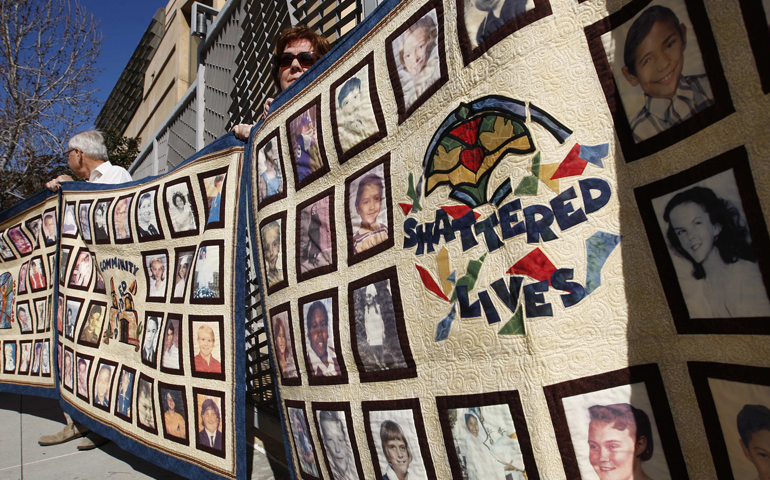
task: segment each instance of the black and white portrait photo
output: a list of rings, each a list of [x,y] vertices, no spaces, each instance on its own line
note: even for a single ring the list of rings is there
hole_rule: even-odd
[[[148,312],[144,325],[144,337],[142,343],[142,362],[151,366],[156,366],[156,357],[162,318],[162,314],[155,314]]]
[[[11,260],[17,257],[15,255],[6,241],[4,232],[0,232],[0,256],[5,260]]]
[[[207,230],[213,228],[222,228],[225,223],[225,219],[227,212],[226,195],[227,166],[215,170],[199,174],[198,177],[202,195],[204,202],[205,225]]]
[[[15,341],[3,341],[3,351],[4,355],[3,370],[4,373],[15,373],[16,367],[16,363],[17,345]]]
[[[726,333],[732,328],[752,328],[747,324],[742,327],[729,319],[750,319],[760,326],[770,318],[770,301],[767,288],[768,279],[763,272],[763,248],[767,243],[767,233],[761,213],[747,217],[747,212],[761,212],[759,206],[744,201],[755,198],[750,170],[745,162],[745,151],[741,148],[707,161],[679,174],[638,189],[637,194],[645,219],[648,234],[675,320],[688,320],[693,328],[713,328]],[[678,298],[684,298],[684,305],[678,304]],[[728,319],[719,323],[710,319]]]
[[[132,405],[134,386],[134,379],[136,374],[135,370],[129,367],[123,366],[119,376],[117,398],[116,396],[115,415],[130,422],[133,417],[133,412]]]
[[[288,284],[287,278],[285,274],[286,270],[286,256],[285,233],[286,212],[281,212],[265,219],[261,222],[260,233],[261,238],[263,262],[265,270],[265,277],[268,294],[272,294]]]
[[[398,286],[395,268],[390,268],[365,278],[351,283],[349,287],[351,334],[356,361],[362,382],[414,377],[416,372],[409,348]],[[383,280],[375,281],[385,276]]]
[[[348,237],[348,247],[349,263],[353,264],[366,259],[393,246],[394,242],[392,232],[393,214],[389,197],[390,156],[386,155],[367,167],[360,170],[346,180],[346,194],[345,198],[346,226]]]
[[[72,251],[72,247],[66,246],[62,246],[60,253],[59,276],[59,284],[64,285],[65,283],[66,275],[69,265],[69,261]]]
[[[33,333],[33,318],[30,312],[28,301],[18,302],[16,312],[16,317],[18,321],[19,328],[21,333]]]
[[[436,478],[432,463],[426,464],[426,460],[430,461],[430,454],[426,447],[424,427],[415,424],[415,410],[411,408],[397,409],[377,409],[376,404],[385,402],[365,402],[361,405],[364,410],[364,420],[371,453],[375,468],[381,478],[391,480],[397,479],[426,480]],[[373,404],[376,406],[370,410],[368,404]]]
[[[185,178],[179,181],[166,185],[164,191],[166,215],[173,233],[177,236],[185,236],[180,234],[194,234],[198,232],[197,208],[193,194],[190,187],[189,179]]]
[[[139,427],[151,433],[157,433],[156,419],[153,398],[154,385],[152,380],[141,373],[137,385],[136,403],[137,421]]]
[[[110,236],[107,221],[107,213],[113,199],[98,201],[94,209],[94,236],[96,243],[110,243]]]
[[[162,238],[162,233],[158,222],[156,198],[158,187],[155,187],[140,194],[137,202],[136,215],[137,232],[140,241],[156,240]]]
[[[65,337],[73,341],[75,340],[75,330],[78,319],[79,313],[83,303],[83,300],[71,298],[67,298],[66,303],[66,313],[64,327],[64,333]]]
[[[25,225],[30,234],[34,249],[37,249],[41,243],[40,242],[40,238],[42,231],[42,217],[38,216],[26,221],[25,220]]]
[[[349,406],[340,404],[321,404],[313,403],[313,410],[315,417],[316,425],[328,469],[333,480],[358,480],[362,477],[360,461],[358,457],[357,448],[354,453],[354,441],[349,429],[350,421]],[[336,407],[347,407],[347,410],[330,409]]]
[[[84,241],[90,243],[92,239],[91,231],[90,218],[90,208],[92,204],[92,201],[81,201],[78,207],[78,217],[80,228],[81,235]]]
[[[43,298],[34,300],[34,305],[37,318],[37,322],[36,327],[37,332],[43,332],[47,331],[50,325],[47,307],[49,302],[46,298]]]
[[[54,245],[57,240],[58,236],[57,229],[57,219],[55,210],[48,210],[43,215],[43,223],[42,225],[45,243],[48,246]]]

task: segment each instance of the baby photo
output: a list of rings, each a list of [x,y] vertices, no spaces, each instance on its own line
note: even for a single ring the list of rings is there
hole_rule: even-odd
[[[746,216],[734,170],[730,169],[681,189],[653,199],[652,203],[661,233],[666,239],[669,254],[691,319],[766,317],[770,317],[770,302],[746,220]]]
[[[188,181],[186,179],[182,181],[165,187],[165,202],[166,214],[173,233],[177,234],[182,233],[195,234],[190,232],[197,232],[198,228],[197,215],[197,209],[194,198],[191,193]]]
[[[684,1],[655,1],[626,24],[602,36],[615,79],[635,142],[642,142],[714,105],[714,98],[701,54]]]
[[[414,412],[411,408],[403,410],[375,410],[369,412],[367,428],[372,450],[376,453],[376,457],[372,459],[375,464],[375,470],[384,478],[392,479],[405,478],[412,480],[427,480],[431,478],[426,470],[417,430],[414,421]]]
[[[297,456],[300,464],[300,469],[302,473],[317,478],[321,478],[318,469],[318,463],[317,458],[306,417],[304,408],[299,408],[287,407],[288,415]]]
[[[333,106],[333,117],[336,128],[335,143],[342,160],[347,158],[344,154],[365,140],[377,134],[379,130],[373,106],[373,101],[377,101],[375,92],[370,91],[370,77],[371,63],[365,60],[351,77],[336,83],[332,88]]]
[[[268,289],[268,293],[273,293],[282,282],[286,279],[285,274],[285,268],[284,241],[282,231],[282,225],[285,220],[285,214],[279,214],[266,220],[268,223],[261,227],[262,250],[264,261],[266,282]]]
[[[141,193],[137,202],[137,206],[135,214],[139,241],[162,238],[157,216],[157,207],[156,203],[157,187]]]
[[[296,357],[291,329],[291,325],[289,319],[290,312],[287,307],[278,313],[273,313],[272,319],[274,346],[274,352],[284,385],[287,379],[297,379],[299,375],[295,361]]]
[[[297,261],[300,281],[314,276],[311,272],[319,268],[336,264],[335,245],[332,237],[333,233],[331,226],[333,222],[331,215],[332,196],[330,194],[309,204],[305,202],[298,207],[297,218],[298,222]],[[317,274],[325,273],[329,269],[324,269]]]
[[[448,409],[449,424],[454,444],[454,450],[459,458],[466,461],[459,462],[464,479],[490,479],[525,480],[525,466],[521,447],[519,443],[509,405],[501,404],[476,407]]]
[[[406,112],[425,101],[430,94],[423,96],[431,87],[442,84],[441,64],[443,60],[444,53],[438,41],[440,32],[437,8],[433,8],[408,25],[405,30],[393,39],[387,52],[389,63],[393,63],[396,68],[398,83],[393,85],[401,118],[402,112]]]
[[[321,153],[322,137],[321,139],[319,116],[320,100],[316,99],[306,110],[300,112],[293,118],[287,121],[287,129],[292,160],[297,181],[296,189],[298,190],[314,179],[316,175],[310,176],[316,172],[320,175],[324,171],[328,171],[328,163]]]
[[[113,210],[113,223],[116,243],[126,243],[130,241],[132,237],[129,216],[129,210],[131,205],[132,197],[129,196],[118,199]]]
[[[90,244],[92,238],[91,235],[90,220],[89,215],[92,202],[90,201],[84,202],[79,203],[78,216],[82,238]]]
[[[265,140],[265,144],[258,149],[257,162],[257,184],[260,206],[264,206],[268,202],[262,203],[267,198],[276,196],[280,198],[285,191],[284,178],[284,173],[282,161],[282,156],[277,132]]]

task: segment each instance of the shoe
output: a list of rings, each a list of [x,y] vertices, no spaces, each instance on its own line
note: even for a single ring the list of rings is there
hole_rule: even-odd
[[[104,437],[93,432],[91,432],[78,444],[77,449],[80,451],[85,451],[94,449],[104,445],[110,442],[110,440]]]
[[[58,445],[83,436],[89,433],[90,430],[78,423],[73,423],[69,424],[66,424],[64,428],[59,432],[53,435],[44,435],[40,437],[38,443],[42,446]]]

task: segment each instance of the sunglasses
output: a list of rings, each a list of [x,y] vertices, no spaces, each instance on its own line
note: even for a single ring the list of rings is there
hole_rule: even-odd
[[[287,69],[291,67],[295,58],[296,58],[302,68],[310,68],[320,57],[313,52],[301,52],[296,55],[286,52],[285,52],[280,56],[278,64],[281,69]]]

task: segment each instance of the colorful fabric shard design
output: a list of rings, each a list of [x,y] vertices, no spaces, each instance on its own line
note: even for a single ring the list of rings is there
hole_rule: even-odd
[[[412,209],[412,204],[402,203],[399,202],[398,204],[401,208],[405,216],[408,216]]]
[[[472,209],[465,205],[459,205],[457,206],[442,206],[441,208],[454,219],[458,219],[463,217]],[[474,211],[474,215],[476,219],[480,218],[481,214]]]
[[[426,269],[418,265],[415,265],[418,271],[422,282],[426,288],[430,291],[434,293],[444,300],[449,301],[449,300],[432,276]]]
[[[414,183],[414,177],[412,173],[409,173],[408,182],[409,182],[408,187],[407,195],[413,202],[412,208],[415,212],[419,212],[422,208],[419,202],[419,197],[415,188]]]
[[[541,169],[540,160],[541,160],[540,151],[533,156],[532,164],[529,170],[533,173],[532,174],[521,179],[514,191],[514,195],[536,195],[538,191],[538,178],[540,174],[540,167]]]
[[[456,316],[456,310],[455,305],[457,304],[452,304],[451,310],[447,316],[438,323],[436,333],[435,341],[437,342],[445,340],[448,338],[452,324]]]
[[[588,162],[585,160],[579,157],[580,145],[576,143],[567,155],[565,159],[561,162],[556,172],[552,175],[551,179],[556,179],[582,175]]]
[[[523,315],[523,308],[519,307],[509,321],[505,323],[501,329],[498,332],[499,335],[524,335],[525,331]]]
[[[598,231],[586,240],[587,256],[587,263],[586,294],[590,294],[601,285],[601,271],[606,261],[612,252],[620,242],[622,237],[618,235],[600,231]]]
[[[595,146],[581,145],[579,155],[580,158],[601,168],[604,168],[602,159],[608,156],[609,150],[609,143],[605,143]]]
[[[453,302],[457,300],[457,293],[456,288],[460,286],[467,287],[468,292],[472,291],[476,283],[480,270],[487,255],[486,253],[477,260],[473,260],[469,261],[466,273],[457,281],[455,291],[451,297]]]
[[[531,252],[514,264],[507,272],[510,274],[522,274],[539,281],[547,280],[550,286],[551,277],[557,269],[539,248],[537,248]]]

